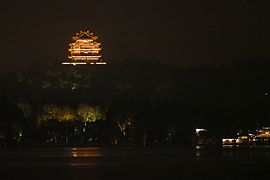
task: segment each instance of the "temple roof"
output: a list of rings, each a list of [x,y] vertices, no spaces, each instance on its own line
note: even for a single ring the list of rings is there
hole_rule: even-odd
[[[89,38],[95,40],[99,37],[92,35],[94,34],[89,31],[81,31],[78,33],[76,33],[76,35],[72,37],[74,40],[83,39],[87,39]]]

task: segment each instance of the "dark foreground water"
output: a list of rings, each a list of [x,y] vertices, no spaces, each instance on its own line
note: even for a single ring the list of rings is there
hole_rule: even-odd
[[[0,180],[11,179],[34,179],[38,180],[49,179],[73,180],[77,179],[88,180],[137,179],[144,180],[191,179],[270,179],[270,147],[252,149],[248,147],[238,148],[205,148],[197,147],[197,149],[175,149],[157,148],[153,149],[131,148],[46,148],[24,149],[4,149],[0,150]]]

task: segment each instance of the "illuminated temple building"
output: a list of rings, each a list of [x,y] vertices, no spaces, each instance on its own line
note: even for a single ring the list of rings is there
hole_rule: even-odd
[[[102,48],[100,47],[101,43],[97,42],[98,37],[93,35],[94,34],[89,31],[81,31],[78,33],[76,33],[76,35],[72,37],[72,41],[69,45],[69,53],[70,51],[69,60],[66,62],[61,63],[64,64],[74,64],[72,65],[81,64],[106,64],[106,62],[101,59],[101,52],[100,52]]]

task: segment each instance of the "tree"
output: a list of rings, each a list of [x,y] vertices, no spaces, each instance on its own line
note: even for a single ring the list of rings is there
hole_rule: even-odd
[[[14,126],[22,117],[22,112],[14,105],[10,103],[5,103],[7,104],[0,104],[0,112],[1,116],[0,121],[0,146],[1,144],[5,146],[8,145],[8,146],[14,143],[14,136],[15,136],[19,133],[16,133],[22,130],[19,128],[13,128],[16,126]],[[16,127],[18,127],[17,125]],[[16,131],[17,130],[19,131]]]
[[[77,117],[76,113],[72,108],[68,107],[62,107],[59,112],[58,116],[58,120],[62,122],[69,122],[74,120],[78,118]]]
[[[41,109],[38,115],[37,120],[38,124],[42,126],[41,127],[40,129],[46,133],[42,135],[42,136],[46,135],[47,137],[46,141],[51,143],[50,139],[52,139],[54,143],[56,143],[60,141],[59,137],[62,138],[64,137],[64,142],[68,143],[71,133],[69,129],[70,124],[69,123],[77,119],[77,117],[76,113],[72,108],[68,107],[63,107],[53,104],[47,104],[49,105],[44,105]]]
[[[23,117],[26,118],[32,118],[33,114],[32,108],[31,104],[27,101],[23,99],[23,100],[18,101],[17,104],[18,109],[23,113]]]
[[[76,113],[72,108],[68,107],[64,107],[58,106],[54,104],[47,104],[49,105],[44,105],[38,115],[37,119],[39,124],[44,122],[48,122],[50,120],[56,120],[60,122],[69,122],[74,120],[77,118]]]
[[[116,120],[116,124],[123,136],[126,136],[131,133],[134,126],[134,117],[132,113],[128,112],[129,113],[123,113],[118,116]]]
[[[61,109],[60,107],[54,104],[46,104],[48,105],[44,105],[40,111],[38,115],[37,120],[38,124],[40,124],[48,122],[50,120],[58,120],[58,119]]]
[[[102,111],[100,107],[96,106],[91,106],[87,104],[81,104],[78,108],[78,109],[77,113],[80,118],[85,122],[87,122],[91,123],[96,121],[97,120],[103,120],[105,119],[105,115],[103,111]]]

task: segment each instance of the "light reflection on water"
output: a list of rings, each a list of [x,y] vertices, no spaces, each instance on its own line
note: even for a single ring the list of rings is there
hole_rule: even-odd
[[[99,148],[86,147],[84,148],[43,148],[15,149],[2,149],[0,154],[0,158],[52,158],[57,157],[64,158],[83,157],[101,157],[105,155],[101,149]]]
[[[197,159],[201,159],[201,155],[202,157],[201,152],[200,150],[196,150],[195,153],[195,158]]]
[[[41,167],[39,166],[45,167],[49,167],[54,166],[52,167],[65,166],[70,166],[74,167],[85,166],[93,167],[98,165],[96,159],[105,156],[104,150],[100,148],[91,148],[85,147],[87,148],[46,148],[12,149],[5,149],[0,150],[0,167],[3,166],[22,166]]]
[[[99,148],[72,148],[70,152],[70,156],[76,158],[88,158],[103,157],[104,155]]]
[[[71,148],[70,151],[69,156],[72,157],[68,165],[72,167],[79,167],[88,166],[86,167],[93,166],[91,167],[99,165],[94,161],[91,161],[91,157],[92,158],[104,157],[104,152],[103,154],[100,148],[88,148],[84,147],[86,148]],[[85,162],[80,160],[78,161],[76,160],[80,158],[86,158]],[[90,159],[88,159],[89,157]]]
[[[256,159],[261,158],[270,159],[270,146],[268,145],[259,145],[255,146],[243,145],[225,145],[218,147],[210,147],[206,145],[196,145],[194,149],[195,149],[194,156],[195,154],[195,159],[210,158],[254,158]]]

